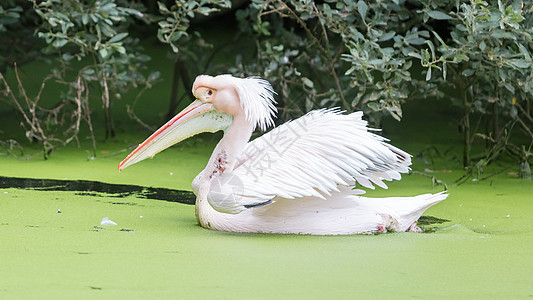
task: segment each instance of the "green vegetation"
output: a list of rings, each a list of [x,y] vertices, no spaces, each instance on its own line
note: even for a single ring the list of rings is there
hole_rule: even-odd
[[[150,57],[138,42],[151,37],[169,45],[167,54],[173,61],[172,90],[165,114],[158,123],[170,118],[187,97],[192,78],[201,73],[231,73],[238,76],[260,75],[272,82],[278,94],[280,121],[286,121],[314,108],[338,106],[348,111],[363,110],[374,126],[381,127],[383,116],[391,116],[398,121],[403,117],[402,103],[421,98],[428,99],[426,106],[439,96],[459,107],[461,112],[455,119],[463,135],[463,163],[468,177],[482,173],[486,166],[504,156],[509,156],[522,166],[522,177],[528,178],[533,138],[532,79],[533,7],[521,1],[437,1],[429,0],[366,2],[362,0],[330,1],[319,3],[309,0],[281,1],[277,0],[231,1],[223,0],[171,1],[143,4],[135,1],[117,0],[93,1],[67,0],[29,1],[11,0],[0,6],[0,29],[5,47],[0,72],[0,99],[20,115],[27,139],[42,144],[44,159],[56,148],[78,140],[85,123],[93,141],[92,150],[96,156],[96,144],[93,117],[98,101],[103,110],[103,124],[106,139],[116,135],[114,116],[125,112],[145,128],[152,129],[156,126],[135,114],[135,104],[145,99],[144,92],[160,80],[162,70],[148,69]],[[37,93],[30,95],[15,71],[15,81],[5,81],[6,70],[35,59],[43,59],[52,64]],[[32,38],[39,40],[30,46],[17,36],[29,34],[28,27],[35,32]],[[136,95],[125,101],[121,96],[133,87]],[[53,81],[59,93],[54,94],[44,88]],[[42,98],[56,98],[55,103],[43,104]],[[219,23],[227,25],[221,35]],[[215,19],[209,17],[217,13],[224,13]],[[115,103],[127,101],[126,106]]]

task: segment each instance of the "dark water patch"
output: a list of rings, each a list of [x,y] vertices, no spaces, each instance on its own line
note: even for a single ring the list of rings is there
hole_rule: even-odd
[[[450,222],[450,220],[438,218],[433,216],[421,216],[418,221],[418,224],[422,229],[424,233],[433,233],[437,231],[439,229],[435,226],[431,225],[441,224],[443,223]]]
[[[437,224],[441,224],[443,223],[450,222],[450,220],[438,218],[433,216],[421,216],[418,221],[418,225],[425,226]]]
[[[115,205],[119,205],[134,206],[143,206],[145,205],[140,205],[134,202],[105,202],[107,203]]]
[[[102,194],[91,192],[76,192],[75,195],[80,196],[90,196],[94,197],[103,196]],[[116,196],[110,195],[106,195],[106,196],[113,197],[118,197]]]
[[[96,196],[117,197],[122,198],[132,195],[136,197],[155,200],[160,200],[172,202],[176,202],[193,205],[196,197],[192,192],[188,191],[160,188],[146,187],[134,185],[113,184],[96,181],[80,180],[66,180],[42,179],[6,177],[0,176],[0,188],[11,188],[30,189],[42,191],[67,191],[76,192],[83,195],[92,196]]]

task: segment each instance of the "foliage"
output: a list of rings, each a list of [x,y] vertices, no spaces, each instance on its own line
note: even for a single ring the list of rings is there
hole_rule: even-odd
[[[40,88],[36,96],[32,97],[28,95],[20,79],[17,68],[15,63],[15,73],[17,80],[17,86],[20,93],[23,97],[24,101],[19,101],[4,76],[0,73],[0,78],[1,90],[6,98],[10,98],[18,111],[22,117],[21,125],[24,129],[26,133],[26,137],[31,141],[39,141],[43,148],[42,152],[45,160],[57,145],[65,145],[76,139],[80,128],[81,121],[84,120],[89,124],[92,135],[92,129],[90,115],[88,105],[88,91],[80,76],[73,87],[76,91],[76,95],[69,102],[63,101],[53,108],[48,109],[41,107],[39,103],[43,91],[47,83],[54,75],[49,75],[44,79]],[[66,124],[67,128],[63,133],[64,138],[55,136],[53,127]],[[7,145],[8,153],[12,152],[14,145],[21,149],[17,141],[10,140],[0,143],[2,146]],[[70,104],[73,106],[70,111],[66,107]],[[67,109],[69,113],[64,113]],[[93,139],[93,148],[94,146],[94,137]]]
[[[206,0],[194,1],[174,0],[170,8],[164,3],[158,1],[158,9],[164,18],[158,22],[158,29],[157,36],[160,41],[171,46],[173,52],[174,66],[174,74],[172,82],[172,91],[170,97],[169,108],[165,119],[170,119],[176,112],[176,110],[182,99],[188,96],[192,97],[188,89],[192,84],[191,77],[199,71],[197,65],[205,64],[204,73],[212,57],[209,53],[213,47],[203,39],[198,31],[190,31],[189,27],[192,19],[198,17],[206,17],[230,8],[232,3],[228,0]],[[186,91],[178,98],[178,88],[180,80]],[[196,70],[191,73],[189,70]]]
[[[120,99],[122,93],[132,87],[149,86],[159,77],[159,72],[152,72],[148,77],[142,74],[145,64],[150,58],[142,53],[142,49],[138,44],[139,39],[129,36],[128,30],[136,21],[151,22],[151,17],[142,13],[143,6],[134,2],[118,0],[87,1],[75,0],[54,0],[40,1],[34,0],[32,10],[39,20],[33,28],[37,36],[45,41],[45,47],[42,51],[52,66],[51,73],[45,79],[37,96],[31,97],[27,95],[17,73],[18,89],[23,100],[16,96],[4,80],[5,94],[22,116],[24,126],[27,132],[26,136],[33,141],[37,140],[42,144],[45,159],[57,145],[64,145],[77,139],[81,119],[87,124],[93,143],[93,155],[95,147],[95,140],[91,120],[91,110],[89,98],[90,90],[100,97],[106,120],[106,138],[114,136],[114,124],[111,110],[114,100]],[[38,102],[46,84],[49,79],[63,85],[59,93],[59,102],[51,107],[44,107]],[[62,129],[68,138],[64,139],[57,136]]]
[[[37,141],[42,145],[45,159],[58,145],[64,145],[77,139],[81,121],[87,123],[93,144],[93,156],[96,145],[91,119],[92,108],[89,99],[99,96],[105,114],[106,138],[114,136],[115,132],[112,112],[113,102],[121,98],[121,94],[133,87],[140,87],[149,88],[159,78],[159,72],[151,72],[147,77],[143,73],[144,65],[150,58],[142,53],[138,38],[133,37],[130,33],[135,23],[142,22],[149,25],[160,18],[144,13],[144,6],[136,1],[116,0],[87,1],[77,0],[53,0],[24,2],[19,0],[9,0],[6,7],[0,7],[0,29],[14,36],[21,33],[13,29],[18,25],[23,26],[27,20],[34,22],[28,28],[44,41],[43,55],[53,67],[50,74],[45,78],[37,95],[31,96],[27,94],[15,68],[17,79],[16,88],[12,89],[0,72],[1,88],[5,100],[19,112],[28,138],[32,141]],[[160,29],[158,35],[163,42],[169,43],[176,52],[179,44],[183,54],[190,56],[187,46],[191,41],[187,32],[189,21],[197,15],[206,15],[231,5],[230,1],[201,1],[196,2],[188,1],[177,1],[169,10],[163,3],[159,3],[159,13],[167,17],[159,23]],[[51,107],[44,107],[40,98],[50,79],[64,86],[60,92],[59,102]],[[26,10],[32,13],[31,18],[21,17],[22,5],[34,4]],[[22,58],[13,56],[3,63],[13,67],[13,63]],[[128,112],[132,118],[140,121],[133,112],[133,108],[127,105]],[[60,137],[62,129],[65,138]],[[4,24],[11,25],[6,30]],[[22,47],[11,47],[17,50]]]
[[[179,50],[178,41],[183,38],[189,36],[187,31],[189,27],[191,19],[198,15],[207,16],[224,8],[231,8],[231,1],[227,0],[203,0],[195,1],[175,0],[175,2],[170,9],[163,2],[158,2],[159,11],[165,18],[158,22],[159,27],[157,37],[161,42],[169,44],[174,52],[178,54]]]
[[[422,49],[420,53],[422,65],[427,68],[426,78],[441,86],[448,86],[459,92],[450,94],[452,103],[462,107],[463,113],[461,124],[465,143],[463,159],[465,168],[471,166],[471,147],[476,137],[486,140],[488,144],[487,150],[481,154],[473,166],[479,170],[505,152],[509,153],[523,163],[533,156],[530,150],[533,143],[533,113],[532,109],[533,83],[533,39],[533,7],[524,7],[523,1],[504,2],[500,0],[491,4],[481,0],[476,0],[464,3],[440,3],[438,8],[435,4],[427,3],[423,12],[431,17],[446,21],[450,27],[449,37],[444,40],[436,32],[432,32],[433,40],[426,41],[428,49]],[[529,146],[517,146],[510,141],[510,135],[518,126],[530,142]],[[478,117],[477,124],[472,121],[473,115]],[[431,73],[438,70],[437,78]],[[484,128],[479,125],[483,123],[489,124]]]
[[[31,2],[24,0],[5,0],[0,5],[0,72],[5,72],[8,66],[12,66],[14,62],[22,64],[33,60],[41,54],[39,50],[41,45],[34,35],[35,24],[37,17],[31,7]]]
[[[115,135],[111,109],[113,99],[120,99],[120,93],[124,92],[130,87],[135,87],[141,84],[149,85],[160,75],[156,72],[146,77],[140,72],[149,57],[142,54],[137,38],[129,37],[128,28],[135,22],[134,18],[144,21],[151,20],[141,12],[142,6],[133,2],[114,0],[91,1],[87,2],[78,0],[56,0],[38,1],[34,0],[34,8],[36,12],[42,19],[43,23],[38,32],[38,36],[44,39],[48,45],[47,52],[56,54],[61,67],[56,73],[60,77],[67,77],[67,68],[71,65],[73,60],[82,63],[82,67],[76,66],[76,73],[74,78],[80,78],[89,83],[93,82],[98,84],[105,113],[106,125],[106,137],[111,137]]]
[[[380,118],[387,114],[398,120],[402,118],[401,104],[409,99],[424,97],[446,97],[464,110],[460,123],[465,139],[464,166],[478,171],[505,152],[522,161],[532,158],[531,145],[516,145],[511,142],[511,131],[518,126],[532,142],[533,118],[531,104],[533,70],[531,57],[533,46],[531,38],[533,7],[521,1],[488,3],[480,0],[454,1],[417,0],[409,1],[370,1],[354,0],[317,2],[309,0],[282,1],[278,0],[254,0],[246,9],[237,12],[240,28],[256,38],[257,56],[255,61],[238,64],[232,71],[240,75],[262,75],[275,83],[280,95],[284,116],[289,119],[291,108],[299,112],[325,106],[340,106],[348,111],[363,109],[374,125],[378,127]],[[487,147],[472,163],[471,150],[475,138],[485,139]],[[470,120],[474,115],[480,119],[473,126]]]
[[[18,6],[9,7],[5,9],[1,4],[0,7],[0,32],[5,32],[7,31],[5,25],[12,24],[16,23],[20,17],[20,13],[22,12],[22,8],[21,7],[17,5]]]
[[[235,63],[227,61],[219,68],[238,76],[262,76],[272,82],[278,95],[281,122],[315,108],[338,106],[348,111],[363,110],[374,127],[379,127],[381,118],[388,115],[399,121],[402,117],[402,103],[415,98],[445,97],[463,110],[459,123],[464,136],[464,165],[471,172],[481,172],[486,165],[507,152],[526,167],[533,156],[533,110],[532,105],[533,81],[533,7],[530,3],[517,0],[487,2],[483,1],[391,0],[375,1],[353,0],[336,1],[290,0],[253,0],[235,12],[239,31],[234,37]],[[72,116],[77,107],[76,96],[82,85],[84,93],[96,87],[106,114],[107,136],[114,135],[111,106],[127,88],[142,86],[149,87],[159,77],[156,71],[146,77],[142,71],[148,58],[130,33],[135,23],[157,24],[157,37],[174,51],[174,80],[168,115],[172,115],[179,103],[177,89],[180,80],[188,90],[191,76],[205,71],[217,49],[205,41],[197,31],[190,28],[192,20],[228,10],[232,3],[228,0],[173,0],[158,2],[157,17],[145,13],[142,5],[134,1],[120,0],[85,1],[79,0],[33,0],[33,11],[38,20],[37,34],[46,44],[45,52],[57,66],[50,76],[67,87],[57,107],[69,108]],[[15,26],[30,18],[19,0],[11,0],[0,6],[0,31],[15,36]],[[82,119],[90,126],[91,107],[82,107]],[[486,145],[484,151],[473,154],[472,146],[477,143]],[[53,120],[48,110],[35,104],[34,109]],[[31,131],[30,121],[29,135],[35,139],[39,134]],[[54,122],[48,122],[46,128],[53,128]],[[135,118],[132,108],[128,107],[131,116]]]
[[[394,1],[368,2],[362,1],[326,1],[320,4],[309,0],[285,1],[275,0],[255,1],[247,8],[236,13],[241,23],[240,28],[247,31],[252,28],[257,37],[258,58],[256,63],[244,65],[234,72],[244,74],[260,73],[277,84],[281,92],[282,106],[288,104],[289,108],[304,108],[308,110],[316,107],[339,106],[348,111],[363,110],[377,127],[382,116],[387,113],[399,121],[402,116],[401,103],[409,98],[425,96],[438,92],[430,86],[412,78],[411,74],[413,62],[417,60],[413,55],[430,35],[428,31],[420,30],[421,22],[405,22],[418,16],[402,1],[400,6]]]

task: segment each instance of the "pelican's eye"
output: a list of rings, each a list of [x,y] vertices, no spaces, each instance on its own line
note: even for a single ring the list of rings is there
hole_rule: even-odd
[[[205,103],[207,103],[205,102],[211,103],[216,92],[216,90],[214,89],[210,89],[206,87],[199,87],[195,92],[197,96],[198,99]]]

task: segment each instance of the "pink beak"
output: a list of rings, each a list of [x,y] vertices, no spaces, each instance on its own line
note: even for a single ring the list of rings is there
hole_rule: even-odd
[[[212,115],[221,115],[213,107],[212,103],[203,103],[199,100],[196,100],[160,128],[149,137],[125,158],[118,166],[118,170],[121,171],[127,167],[143,160],[147,158],[151,158],[163,150],[189,137],[201,132],[214,132],[225,128],[221,128],[221,124],[212,124],[217,119]],[[199,116],[204,116],[208,118],[199,118]]]

